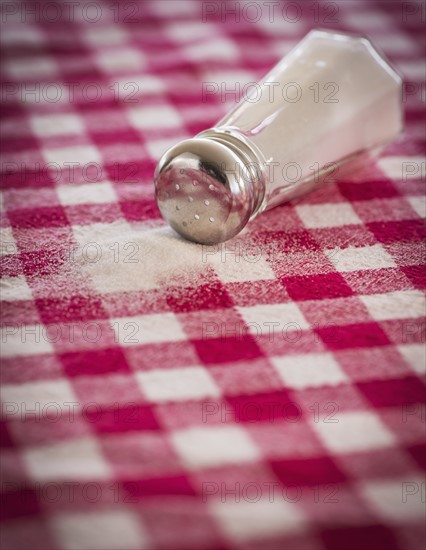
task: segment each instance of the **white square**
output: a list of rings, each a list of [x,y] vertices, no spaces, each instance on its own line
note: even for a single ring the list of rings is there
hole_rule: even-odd
[[[5,276],[0,280],[0,296],[2,300],[13,301],[28,300],[32,300],[32,294],[24,276],[21,275],[13,277]]]
[[[73,226],[74,238],[81,246],[72,253],[74,260],[92,281],[97,290],[102,293],[148,290],[161,287],[165,283],[169,283],[170,277],[181,278],[183,273],[191,276],[202,271],[205,267],[201,262],[200,246],[177,239],[170,228],[165,227],[155,228],[144,228],[140,226],[133,229],[124,221],[107,224],[93,224],[89,226]],[[167,257],[168,267],[164,265]]]
[[[120,220],[110,223],[99,223],[83,225],[81,226],[77,225],[73,226],[73,234],[77,243],[82,247],[91,243],[98,243],[100,246],[113,244],[121,236],[125,235],[127,236],[132,234],[130,225],[125,220]]]
[[[405,291],[398,291],[387,293],[361,296],[359,297],[366,307],[372,317],[376,320],[385,320],[423,317],[425,314],[425,298],[422,292],[418,290],[409,290]]]
[[[394,481],[390,480],[384,481],[370,481],[357,485],[363,497],[369,504],[369,507],[380,517],[385,521],[399,522],[411,522],[419,520],[424,521],[425,515],[425,510],[424,491],[425,483],[424,478],[414,476],[406,475],[403,480]]]
[[[61,185],[56,188],[60,201],[62,205],[93,204],[98,204],[116,202],[117,198],[112,184],[105,182],[103,183],[94,183],[78,185],[73,184]]]
[[[239,51],[234,42],[226,38],[214,38],[206,41],[194,43],[183,48],[184,55],[194,61],[201,62],[213,61],[214,60],[231,62],[238,59],[239,55]]]
[[[115,335],[115,340],[124,346],[140,345],[155,343],[181,341],[187,339],[183,331],[179,322],[173,313],[162,313],[160,314],[143,315],[131,317],[115,318],[111,322]]]
[[[191,137],[187,135],[174,136],[176,137],[160,139],[149,139],[145,146],[151,158],[156,161],[159,160],[166,150],[180,141],[189,137]]]
[[[426,375],[426,348],[424,344],[407,344],[405,345],[398,346],[398,349],[404,358],[416,372],[420,375]],[[424,326],[422,327],[412,327],[417,331],[424,330]]]
[[[56,514],[50,518],[49,523],[56,537],[60,542],[60,549],[65,550],[76,550],[82,548],[86,550],[141,550],[148,547],[147,536],[138,516],[128,508],[121,509],[78,512],[71,512]]]
[[[235,244],[234,247],[226,243],[222,243],[214,247],[203,246],[203,260],[212,265],[222,282],[226,283],[231,282],[242,282],[264,280],[273,280],[276,278],[274,272],[261,252],[261,250],[239,243]]]
[[[47,162],[57,163],[61,168],[66,167],[65,163],[70,163],[70,171],[73,163],[77,163],[75,167],[81,169],[86,165],[90,163],[101,163],[101,157],[97,148],[91,145],[78,145],[80,146],[75,146],[60,148],[51,148],[43,150]]]
[[[130,48],[115,48],[113,49],[103,50],[98,52],[96,56],[97,61],[101,68],[107,72],[111,73],[133,71],[139,71],[145,67],[146,63],[145,57],[141,51]]]
[[[264,304],[248,307],[239,307],[238,310],[249,327],[249,332],[259,336],[262,335],[268,335],[270,339],[282,338],[287,332],[309,328],[309,325],[296,303],[290,302],[289,303],[273,304]]]
[[[41,137],[47,137],[71,134],[79,134],[84,131],[84,127],[79,116],[73,113],[66,113],[62,114],[36,115],[31,116],[30,120],[32,128],[35,134]]]
[[[295,207],[298,214],[306,228],[320,228],[335,227],[352,224],[360,224],[361,221],[349,203],[325,203],[324,204],[312,205],[300,205]]]
[[[405,157],[395,156],[390,156],[386,157],[383,157],[377,161],[381,170],[391,179],[406,181],[410,179],[420,179],[424,178],[425,170],[425,157],[417,156],[409,156]]]
[[[392,35],[384,34],[379,33],[375,38],[374,43],[381,51],[386,51],[389,56],[394,54],[403,57],[411,53],[410,57],[415,56],[415,44],[409,34],[406,35],[402,33],[392,33]]]
[[[223,70],[215,69],[211,70],[207,70],[203,75],[203,83],[213,83],[217,85],[208,89],[219,94],[221,90],[229,89],[232,90],[235,86],[238,93],[238,84],[242,93],[245,85],[251,83],[255,82],[254,76],[253,72],[243,70],[221,69]],[[253,87],[248,85],[247,92],[250,92]]]
[[[394,260],[380,244],[370,246],[357,248],[358,247],[350,247],[343,249],[337,248],[323,251],[333,264],[338,272],[348,272],[372,269],[379,269],[391,267],[396,267]]]
[[[20,325],[22,324],[6,325],[0,329],[1,339],[1,356],[5,358],[19,356],[25,356],[39,354],[52,353],[53,351],[51,340],[54,337],[49,333],[44,325],[36,323],[37,324]]]
[[[37,412],[39,421],[43,417],[47,416],[51,413],[55,417],[59,414],[59,410],[67,413],[72,410],[77,401],[71,386],[67,380],[56,380],[54,381],[37,381],[20,384],[5,384],[1,387],[0,392],[3,405],[7,404],[16,404],[21,412],[24,416],[27,411],[31,414],[32,410]]]
[[[426,197],[424,196],[413,196],[411,197],[407,197],[406,199],[410,204],[413,209],[422,219],[426,218]]]
[[[18,81],[28,81],[32,80],[39,81],[47,78],[56,77],[58,69],[56,62],[52,58],[48,57],[44,53],[44,56],[38,56],[30,55],[19,57],[15,56],[6,62],[4,64],[4,71]],[[28,89],[24,89],[23,94],[32,95],[38,98],[38,102],[40,102],[41,91],[40,90],[41,86],[35,87],[28,85]]]
[[[115,79],[113,85],[116,85],[117,92],[124,101],[129,104],[138,102],[141,95],[143,96],[149,94],[158,94],[162,92],[166,89],[165,82],[157,76],[147,74],[141,75],[137,74],[123,78],[119,78]]]
[[[285,385],[297,389],[303,389],[309,387],[332,386],[347,382],[347,377],[338,364],[331,353],[325,353],[321,354],[309,354],[291,355],[279,357],[273,357],[271,360],[279,374]]]
[[[31,477],[36,480],[61,480],[74,479],[78,480],[85,479],[109,479],[111,475],[109,468],[102,455],[94,439],[86,438],[77,438],[61,442],[32,448],[28,448],[23,451],[23,457]]]
[[[367,411],[359,411],[347,412],[339,411],[334,415],[338,421],[334,423],[312,422],[313,427],[329,450],[338,453],[346,453],[379,449],[388,447],[394,445],[394,437],[381,422],[375,414]]]
[[[127,38],[127,34],[123,26],[114,25],[108,26],[97,26],[95,25],[90,28],[86,29],[84,35],[87,42],[94,47],[100,47],[105,46],[109,47],[122,44]]]
[[[423,81],[426,70],[426,62],[419,58],[417,58],[412,60],[406,59],[400,61],[402,62],[398,64],[403,75],[407,80],[412,81]]]
[[[128,110],[128,117],[131,123],[135,128],[143,130],[171,128],[179,128],[182,124],[182,120],[178,112],[170,105],[165,104],[160,106],[138,107],[132,108]]]
[[[15,12],[5,15],[3,21],[13,23],[21,23],[17,25],[4,25],[1,35],[1,43],[10,45],[19,46],[25,45],[32,47],[36,46],[39,47],[46,42],[46,36],[42,30],[35,27],[35,25],[22,25],[23,19],[22,20],[23,12],[19,9]]]
[[[209,504],[210,510],[227,537],[238,543],[251,543],[248,547],[253,549],[252,543],[258,539],[262,540],[302,531],[306,522],[302,509],[296,503],[287,502],[277,490],[273,499],[268,498],[268,489],[260,484],[256,484],[266,492],[258,501],[247,501],[240,495],[240,502],[236,501],[235,495],[225,495],[227,500],[223,503],[219,498]]]
[[[18,250],[17,245],[13,236],[12,227],[4,227],[0,229],[0,256],[11,254],[17,254]]]
[[[167,27],[167,33],[173,41],[182,43],[189,42],[193,42],[197,40],[205,40],[207,36],[212,36],[216,34],[216,27],[212,24],[206,21],[201,24],[198,20],[192,21],[188,21],[182,20],[182,21],[170,23]]]
[[[182,401],[194,399],[200,399],[208,397],[218,397],[220,392],[209,372],[203,367],[188,367],[186,368],[168,369],[137,372],[136,377],[143,393],[153,402],[174,401]]]
[[[172,441],[178,453],[187,467],[195,470],[199,469],[219,466],[227,464],[237,464],[241,462],[247,462],[254,461],[259,459],[259,453],[257,448],[243,428],[235,426],[230,426],[204,427],[195,427],[173,432],[171,436]]]
[[[173,2],[173,10],[170,10],[170,2],[155,2],[150,5],[150,9],[154,14],[159,15],[165,18],[171,18],[175,19],[179,17],[185,20],[184,15],[191,18],[196,16],[199,17],[200,11],[200,7],[195,3],[191,0],[181,0],[178,2]]]

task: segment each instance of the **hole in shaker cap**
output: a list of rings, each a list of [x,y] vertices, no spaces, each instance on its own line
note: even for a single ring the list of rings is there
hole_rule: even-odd
[[[195,214],[194,217],[197,221],[198,220],[200,219],[200,216],[197,214]]]
[[[180,189],[180,185],[179,184],[175,184],[175,189],[178,190]]]
[[[209,221],[213,223],[215,221],[214,217],[209,217]]]
[[[210,202],[207,200],[205,200],[204,203],[206,206],[209,206]]]

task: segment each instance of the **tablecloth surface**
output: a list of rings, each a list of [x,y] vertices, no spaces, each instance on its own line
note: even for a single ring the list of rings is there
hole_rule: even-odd
[[[266,2],[232,3],[163,1],[108,3],[2,3],[2,11],[2,253],[2,549],[243,549],[424,549],[425,378],[424,363],[424,141],[424,66],[423,5],[413,2]],[[160,156],[168,146],[211,126],[234,104],[247,82],[256,82],[312,28],[319,27],[368,34],[406,78],[404,101],[407,130],[355,179],[337,179],[307,197],[260,215],[237,239],[210,249],[180,240],[161,218],[153,196],[153,171]],[[202,96],[203,82],[228,92]]]

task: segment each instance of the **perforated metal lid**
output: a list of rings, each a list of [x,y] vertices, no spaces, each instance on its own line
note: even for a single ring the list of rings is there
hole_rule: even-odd
[[[256,202],[252,184],[240,156],[232,149],[221,143],[206,138],[195,138],[182,141],[164,154],[157,167],[155,175],[156,199],[162,215],[172,228],[188,240],[204,244],[213,244],[226,241],[240,232],[252,215]]]

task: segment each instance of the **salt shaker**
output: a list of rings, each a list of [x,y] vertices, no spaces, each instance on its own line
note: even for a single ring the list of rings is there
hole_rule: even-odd
[[[365,37],[314,29],[258,83],[217,125],[171,147],[161,158],[155,173],[156,200],[162,215],[174,230],[189,240],[205,244],[213,244],[225,241],[238,234],[248,222],[262,212],[302,194],[319,185],[329,171],[344,168],[351,170],[365,158],[378,152],[402,130],[402,79]]]

